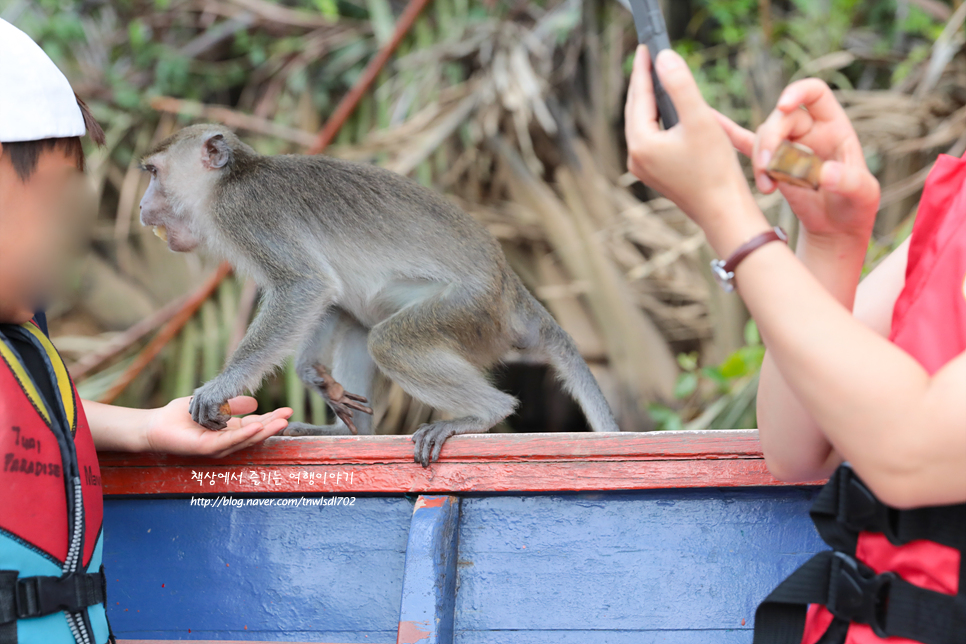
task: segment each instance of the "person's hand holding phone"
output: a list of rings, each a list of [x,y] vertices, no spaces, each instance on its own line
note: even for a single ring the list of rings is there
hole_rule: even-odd
[[[770,227],[755,203],[736,154],[724,130],[716,119],[715,112],[704,100],[693,76],[681,56],[670,49],[661,51],[656,60],[656,72],[676,107],[679,123],[666,131],[660,128],[650,72],[650,59],[646,46],[639,46],[635,58],[625,110],[625,126],[629,170],[645,183],[673,201],[704,230],[710,243],[721,257],[727,257],[741,244]]]

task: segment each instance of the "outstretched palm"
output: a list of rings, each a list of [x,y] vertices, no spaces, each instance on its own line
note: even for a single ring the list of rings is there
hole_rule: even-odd
[[[248,414],[257,408],[257,400],[248,396],[240,396],[228,400],[232,416],[224,430],[213,431],[199,425],[193,421],[189,412],[190,396],[172,400],[169,404],[154,411],[153,419],[146,428],[146,441],[151,451],[185,455],[200,455],[218,458],[250,446],[278,433],[286,427],[293,410],[289,408],[281,408],[262,415],[233,416],[238,414]]]

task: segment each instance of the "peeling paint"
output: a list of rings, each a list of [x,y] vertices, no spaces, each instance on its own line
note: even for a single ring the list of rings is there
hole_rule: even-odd
[[[417,501],[416,507],[441,507],[451,498],[446,495],[438,495],[426,496],[422,495]]]
[[[420,641],[429,639],[433,634],[431,630],[424,630],[429,627],[428,622],[424,621],[400,621],[398,627],[396,644],[416,644]]]

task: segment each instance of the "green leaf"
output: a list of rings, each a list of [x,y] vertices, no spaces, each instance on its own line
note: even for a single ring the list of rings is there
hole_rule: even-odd
[[[719,367],[715,366],[703,368],[701,371],[704,376],[711,380],[717,385],[720,392],[725,394],[730,388],[730,382],[722,373]]]
[[[697,366],[699,356],[697,352],[693,352],[689,353],[681,353],[677,355],[677,361],[680,367],[685,371],[693,371]]]
[[[337,20],[339,17],[339,9],[336,0],[314,0],[314,5],[324,17],[333,20]]]
[[[668,431],[682,431],[684,426],[679,414],[674,410],[658,403],[653,403],[648,406],[648,410],[657,430]]]
[[[745,347],[739,349],[737,353],[739,354],[745,365],[745,374],[753,373],[759,370],[763,361],[765,350],[762,345]]]
[[[113,97],[116,104],[120,107],[127,110],[133,110],[139,107],[141,102],[141,94],[134,88],[125,82],[122,82],[113,87]]]
[[[693,371],[689,371],[679,375],[676,381],[673,393],[674,397],[678,399],[683,399],[691,395],[696,391],[698,383],[698,375]]]
[[[367,0],[367,6],[373,31],[377,41],[381,45],[389,41],[395,28],[395,20],[388,0]]]
[[[744,328],[744,338],[747,345],[752,346],[758,346],[761,342],[760,335],[756,324],[753,319],[749,319]]]
[[[264,63],[268,57],[264,47],[257,45],[252,47],[248,54],[248,58],[253,66],[256,67]]]
[[[130,43],[133,48],[139,48],[145,44],[149,38],[147,26],[139,19],[135,19],[129,24],[128,33]]]
[[[747,372],[747,365],[739,350],[731,354],[720,366],[721,375],[730,380],[744,376]]]

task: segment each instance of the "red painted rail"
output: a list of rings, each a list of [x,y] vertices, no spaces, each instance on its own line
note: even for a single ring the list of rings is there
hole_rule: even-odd
[[[787,485],[770,476],[761,454],[756,430],[720,430],[707,432],[530,434],[487,434],[452,437],[445,445],[440,461],[425,469],[413,462],[413,444],[409,436],[359,436],[304,438],[273,438],[256,447],[219,459],[114,453],[100,454],[105,494],[317,493],[336,494],[391,493],[587,491],[711,487],[746,487]]]

